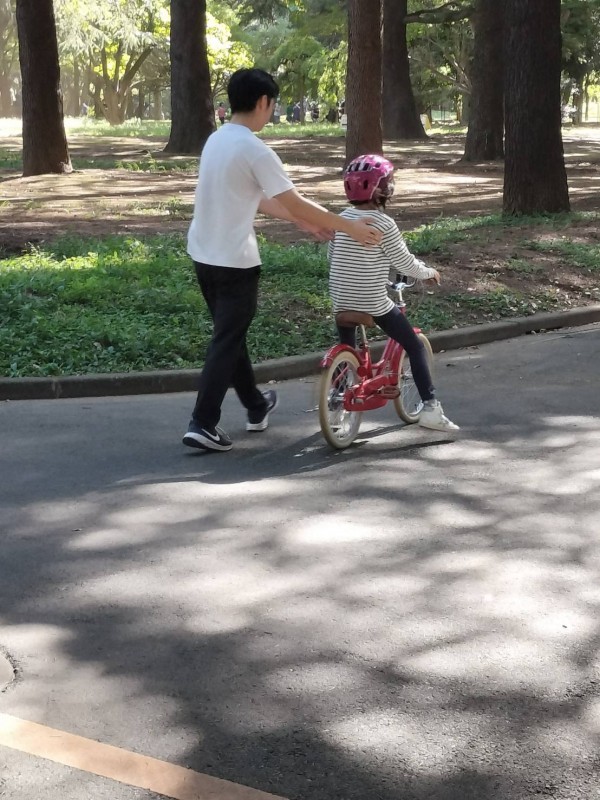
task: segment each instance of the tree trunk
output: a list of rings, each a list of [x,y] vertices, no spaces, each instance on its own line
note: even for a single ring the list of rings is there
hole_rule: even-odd
[[[585,94],[585,78],[582,78],[577,81],[574,101],[575,111],[574,124],[581,125],[583,121]]]
[[[0,73],[0,117],[8,117],[12,116],[14,112],[13,107],[12,98],[10,90],[10,82],[7,75]]]
[[[95,81],[94,84],[93,98],[94,110],[94,117],[97,119],[103,119],[104,115],[101,94],[100,82]]]
[[[17,0],[16,11],[22,81],[23,111],[23,176],[51,173],[67,173],[72,171],[64,127],[63,111],[55,20],[52,0]]]
[[[124,122],[128,96],[128,92],[124,92],[116,89],[111,81],[104,81],[102,87],[103,104],[102,107],[103,114],[110,125],[119,125]]]
[[[129,95],[126,112],[126,119],[131,119],[136,116],[135,109],[135,104],[133,92]]]
[[[81,112],[82,101],[81,98],[81,77],[79,61],[76,55],[73,61],[73,116],[79,116]]]
[[[13,9],[13,3],[4,1],[0,3],[0,117],[11,117],[17,115],[16,105],[13,101],[11,88],[15,58],[18,54],[16,27],[16,22]]]
[[[471,18],[474,35],[474,47],[471,74],[471,99],[470,116],[464,156],[464,161],[488,161],[502,159],[504,155],[503,141],[504,125],[503,31],[504,25],[504,0],[477,0],[475,11]]]
[[[145,113],[145,94],[144,87],[140,86],[138,89],[138,100],[137,104],[136,117],[140,119],[140,120],[144,119]]]
[[[159,90],[155,90],[153,93],[153,119],[157,121],[164,118],[162,106],[162,92]]]
[[[346,141],[346,163],[362,153],[383,153],[381,82],[382,57],[381,49],[381,0],[348,0],[348,56],[346,98],[346,111],[348,122]]]
[[[382,68],[383,90],[383,133],[387,139],[424,139],[428,138],[420,118],[416,104],[411,82],[407,38],[407,27],[405,22],[408,0],[383,0],[383,55]]]
[[[300,73],[299,81],[300,91],[299,90],[300,100],[300,124],[304,124],[306,120],[305,99],[305,80],[303,72]]]
[[[464,92],[460,94],[461,124],[469,126],[472,112],[471,97],[469,93]]]
[[[169,141],[164,151],[196,155],[200,153],[208,137],[216,128],[207,51],[206,32],[206,0],[171,0],[171,35],[170,44],[171,66],[171,128]]]
[[[93,70],[93,66],[91,62],[88,62],[86,66],[84,84],[82,94],[82,103],[85,103],[89,107],[93,105],[94,101],[94,91]]]
[[[504,212],[511,214],[555,213],[569,210],[569,198],[561,130],[561,57],[560,0],[506,0],[506,41],[505,90],[506,158],[504,192]]]

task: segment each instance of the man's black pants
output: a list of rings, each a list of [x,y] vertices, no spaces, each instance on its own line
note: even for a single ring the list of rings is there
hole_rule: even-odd
[[[247,332],[256,312],[260,266],[244,269],[215,266],[194,262],[197,279],[213,320],[214,328],[201,375],[196,403],[192,416],[194,420],[204,428],[213,429],[220,420],[222,403],[230,384],[234,388],[243,406],[254,416],[260,415],[268,406],[257,386],[246,344]]]

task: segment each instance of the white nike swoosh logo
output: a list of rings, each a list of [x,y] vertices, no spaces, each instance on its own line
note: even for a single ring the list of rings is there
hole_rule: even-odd
[[[220,442],[219,441],[220,438],[218,434],[215,436],[214,436],[207,431],[204,431],[205,435],[209,437],[211,439],[216,442]]]

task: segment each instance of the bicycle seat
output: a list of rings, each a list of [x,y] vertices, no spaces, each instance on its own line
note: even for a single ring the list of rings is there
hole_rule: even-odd
[[[365,312],[351,311],[340,311],[335,314],[335,318],[336,324],[340,327],[354,327],[358,325],[363,325],[367,327],[375,327],[375,323],[373,317]]]

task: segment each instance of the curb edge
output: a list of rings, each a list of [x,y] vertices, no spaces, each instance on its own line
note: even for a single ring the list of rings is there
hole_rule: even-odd
[[[201,370],[196,369],[143,372],[95,374],[77,376],[65,376],[34,378],[0,378],[0,401],[13,400],[51,399],[169,393],[195,391]],[[512,338],[529,333],[584,325],[600,321],[600,303],[558,312],[543,312],[538,314],[427,334],[434,352],[457,349]],[[259,383],[307,377],[317,372],[323,353],[311,353],[262,362],[254,365],[256,377]],[[373,353],[376,358],[384,344],[373,345]]]

